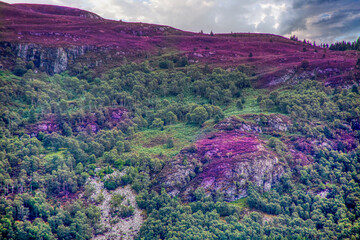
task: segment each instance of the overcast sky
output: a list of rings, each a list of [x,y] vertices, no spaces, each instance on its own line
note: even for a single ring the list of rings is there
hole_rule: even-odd
[[[351,41],[356,40],[360,35],[360,0],[75,0],[4,0],[9,3],[31,3],[50,4],[74,7],[87,10],[96,13],[104,18],[117,20],[121,19],[125,21],[153,23],[167,25],[184,30],[199,32],[199,31],[220,33],[229,32],[259,32],[283,35],[288,37],[294,34],[301,39],[305,38],[312,41],[329,43],[342,40]]]

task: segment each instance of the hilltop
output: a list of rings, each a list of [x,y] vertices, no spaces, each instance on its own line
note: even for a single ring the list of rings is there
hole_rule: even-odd
[[[168,26],[142,23],[134,23],[104,19],[97,15],[86,11],[72,8],[48,5],[24,4],[12,4],[0,3],[0,19],[2,23],[0,27],[1,51],[2,55],[7,56],[6,47],[10,47],[16,55],[28,61],[33,60],[36,66],[52,74],[74,68],[75,60],[97,71],[120,65],[124,56],[129,60],[140,62],[151,59],[155,56],[186,56],[190,63],[207,64],[214,67],[232,68],[241,64],[245,64],[253,69],[257,80],[256,85],[260,87],[271,87],[288,81],[309,78],[323,80],[332,85],[349,85],[360,80],[358,72],[355,68],[358,54],[354,51],[340,52],[322,48],[271,34],[243,33],[219,34],[214,35],[182,31]],[[0,60],[5,67],[14,63],[14,58]]]

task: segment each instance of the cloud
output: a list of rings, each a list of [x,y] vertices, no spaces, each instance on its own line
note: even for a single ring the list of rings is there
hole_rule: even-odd
[[[168,25],[184,30],[198,32],[202,30],[206,32],[264,32],[289,36],[295,33],[298,37],[321,42],[332,42],[336,40],[355,40],[359,32],[360,10],[359,0],[233,0],[119,0],[80,0],[76,1],[68,0],[8,0],[9,3],[20,2],[63,5],[85,9],[96,13],[105,18],[135,22],[144,22]]]
[[[280,31],[280,35],[290,35],[294,34],[302,38],[306,38],[313,41],[324,42],[330,42],[346,40],[354,40],[359,36],[360,24],[360,0],[294,0],[288,7],[286,12],[281,16]]]
[[[9,0],[10,3],[20,2],[63,5],[85,9],[96,13],[105,18],[128,21],[137,21],[168,25],[185,30],[197,32],[201,30],[208,32],[212,31],[217,32],[258,32],[256,26],[262,22],[265,16],[276,14],[268,9],[270,5],[275,5],[276,0],[268,0],[270,1],[258,0],[251,1],[245,0],[145,0],[104,0],[100,1],[96,0],[80,0],[76,1],[64,0]],[[269,5],[267,9],[262,7],[263,2]],[[276,20],[277,16],[272,16],[275,18],[267,18],[272,20]],[[266,24],[275,25],[276,22]]]

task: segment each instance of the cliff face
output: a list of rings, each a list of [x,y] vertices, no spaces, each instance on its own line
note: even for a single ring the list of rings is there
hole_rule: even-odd
[[[260,120],[258,116],[248,116],[254,121],[244,122],[236,118],[229,118],[219,123],[215,128],[217,132],[211,133],[197,141],[193,147],[184,150],[167,164],[159,176],[159,180],[168,192],[174,196],[179,194],[186,200],[190,200],[192,192],[196,189],[200,187],[204,188],[208,195],[213,194],[220,193],[224,195],[225,200],[231,201],[239,199],[247,196],[247,189],[249,181],[265,191],[269,191],[274,184],[278,182],[284,172],[284,162],[281,162],[279,155],[268,147],[266,141],[260,138],[259,134],[268,130],[282,132],[288,129],[288,119],[274,115],[269,118],[269,125],[265,127],[253,123]]]
[[[69,64],[71,64],[79,57],[94,49],[94,47],[90,46],[80,46],[58,47],[47,47],[36,44],[30,43],[2,43],[3,47],[10,47],[15,55],[20,58],[26,61],[33,61],[35,66],[40,69],[45,71],[50,74],[60,73],[67,70]]]
[[[163,185],[171,195],[181,194],[187,200],[191,200],[191,195],[197,188],[202,187],[209,194],[215,194],[216,192],[224,194],[225,200],[231,201],[239,199],[247,196],[247,186],[249,181],[266,191],[270,190],[271,186],[277,182],[284,172],[284,168],[280,162],[278,156],[265,148],[264,144],[260,141],[256,135],[243,132],[244,131],[231,131],[227,132],[220,132],[198,141],[196,145],[197,149],[197,153],[191,153],[184,151],[163,169],[163,177],[161,181]]]

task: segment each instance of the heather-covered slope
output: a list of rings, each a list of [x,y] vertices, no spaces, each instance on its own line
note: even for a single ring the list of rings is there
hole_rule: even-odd
[[[185,149],[165,166],[160,175],[159,182],[172,196],[183,195],[184,199],[190,200],[193,192],[198,188],[203,188],[207,193],[207,195],[216,194],[223,194],[226,200],[233,201],[247,196],[247,183],[251,182],[265,191],[270,190],[272,185],[279,181],[284,171],[282,164],[279,161],[279,156],[275,153],[266,148],[266,143],[258,138],[258,132],[262,129],[258,127],[256,130],[248,132],[241,129],[225,130],[209,134],[195,143],[195,149]],[[219,123],[220,126],[225,123]]]
[[[254,72],[257,76],[257,86],[264,87],[271,87],[287,81],[308,78],[324,80],[329,84],[336,85],[351,84],[360,80],[359,74],[355,67],[357,59],[355,51],[338,52],[313,46],[274,35],[266,34],[237,33],[231,34],[216,34],[212,36],[205,34],[186,32],[165,26],[141,23],[129,23],[104,19],[92,13],[76,9],[45,5],[23,4],[16,4],[12,5],[1,3],[0,16],[1,27],[0,32],[2,55],[9,56],[1,61],[4,66],[15,60],[5,50],[9,46],[15,54],[27,61],[35,61],[35,66],[43,68],[50,73],[58,73],[66,70],[74,64],[75,59],[92,68],[100,69],[107,65],[113,66],[124,57],[139,61],[158,55],[166,55],[170,54],[187,57],[190,62],[206,64],[228,68],[243,64],[254,67]],[[87,57],[80,58],[83,54]]]
[[[77,239],[279,239],[360,239],[360,109],[359,78],[360,60],[356,61],[355,52],[339,53],[268,34],[220,34],[210,35],[185,32],[164,26],[106,20],[86,11],[56,6],[0,3],[0,169],[0,239]]]

